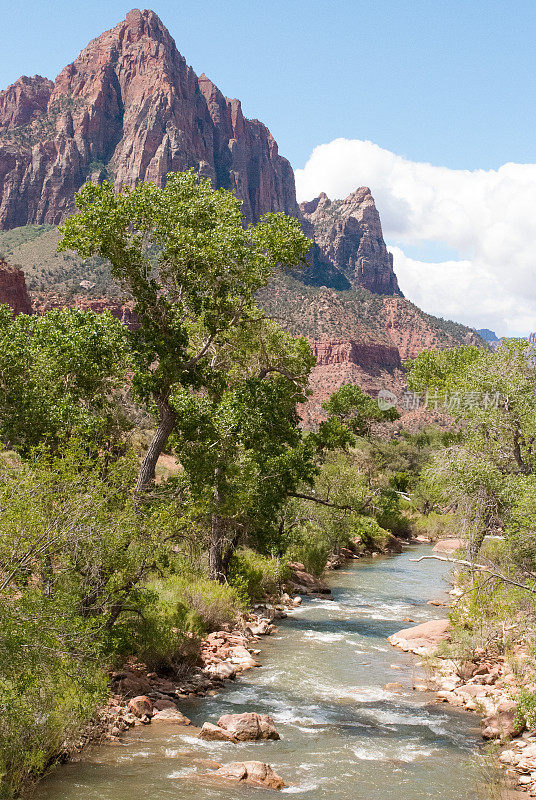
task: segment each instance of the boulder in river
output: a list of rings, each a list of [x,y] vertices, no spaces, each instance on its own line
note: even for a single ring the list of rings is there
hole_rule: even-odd
[[[152,717],[154,712],[153,709],[153,703],[147,696],[143,695],[132,698],[129,702],[128,705],[130,712],[140,719],[145,716]]]
[[[271,789],[280,790],[284,788],[285,784],[280,776],[275,773],[270,765],[257,761],[247,761],[245,762],[234,762],[224,765],[215,772],[214,776],[220,777],[229,780],[240,782]]]
[[[438,540],[434,547],[434,552],[443,553],[447,555],[452,555],[463,546],[462,540],[458,538],[450,538],[448,539],[442,539]]]
[[[268,715],[253,713],[233,714],[222,715],[218,721],[217,726],[232,736],[238,741],[278,740],[280,737],[275,727],[273,719]]]
[[[238,739],[230,732],[217,725],[207,722],[206,721],[203,725],[199,734],[199,738],[208,741],[226,741],[234,743],[238,743]]]
[[[176,708],[168,707],[167,708],[156,711],[151,719],[154,721],[161,721],[169,723],[173,723],[178,725],[187,726],[192,725],[190,720]]]
[[[516,703],[510,699],[505,699],[498,705],[495,713],[487,717],[484,721],[484,727],[482,733],[483,738],[488,739],[508,739],[521,733],[525,727],[525,723],[516,716]]]
[[[307,572],[303,563],[299,562],[291,562],[286,565],[291,570],[290,587],[291,593],[296,593],[302,595],[331,595],[331,590],[325,582]]]
[[[442,641],[448,640],[449,636],[448,631],[449,623],[449,619],[439,619],[423,623],[400,631],[390,636],[388,640],[391,644],[406,652],[411,652],[421,655],[431,655]]]

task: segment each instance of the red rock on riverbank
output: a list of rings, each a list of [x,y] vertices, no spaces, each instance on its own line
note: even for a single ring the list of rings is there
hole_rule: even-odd
[[[389,642],[403,651],[425,656],[430,655],[434,652],[439,644],[449,638],[448,631],[449,623],[449,619],[440,619],[427,622],[402,630],[388,638]]]

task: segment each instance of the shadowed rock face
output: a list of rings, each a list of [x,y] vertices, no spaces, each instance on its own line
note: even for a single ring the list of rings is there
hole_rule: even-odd
[[[243,208],[247,220],[255,220],[266,211],[283,211],[297,216],[293,170],[288,162],[278,155],[277,144],[266,127],[258,121],[244,119],[239,101],[226,99],[205,75],[198,77],[178,51],[168,31],[154,12],[133,10],[116,27],[90,42],[75,61],[63,70],[54,83],[42,78],[22,78],[0,94],[0,227],[9,228],[32,223],[59,223],[74,210],[74,193],[87,179],[98,180],[108,176],[118,188],[145,179],[162,185],[168,172],[193,168],[219,186],[235,190],[244,203]]]
[[[361,187],[348,196],[345,200],[332,201],[323,193],[312,201],[299,204],[304,217],[312,226],[314,238],[324,257],[342,278],[347,280],[349,286],[363,288],[378,294],[402,296],[393,267],[393,257],[387,250],[383,237],[380,218],[370,191],[367,187]]]
[[[32,312],[31,302],[27,291],[24,274],[22,270],[12,267],[0,258],[0,304],[6,304],[11,306],[15,315],[20,313],[31,314]]]

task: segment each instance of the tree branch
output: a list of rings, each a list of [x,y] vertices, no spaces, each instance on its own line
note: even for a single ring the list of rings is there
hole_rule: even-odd
[[[536,594],[536,589],[525,584],[523,584],[499,573],[484,565],[474,563],[470,561],[461,559],[456,559],[440,556],[429,555],[410,560],[416,562],[432,559],[464,566],[484,572],[497,579],[533,594]]]
[[[296,492],[297,493],[288,493],[288,496],[312,501],[312,502],[340,510],[346,510],[351,511],[355,510],[351,506],[347,505],[338,505],[314,496]]]
[[[269,373],[277,372],[278,373],[285,377],[290,381],[296,384],[299,383],[299,379],[295,376],[291,375],[287,370],[282,367],[271,366],[273,367],[267,367],[261,370],[258,376],[260,380],[265,379]]]

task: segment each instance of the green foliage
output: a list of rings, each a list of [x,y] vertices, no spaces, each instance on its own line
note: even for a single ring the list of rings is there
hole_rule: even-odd
[[[104,479],[98,464],[81,449],[73,448],[60,456],[36,455],[30,463],[5,457],[0,460],[0,689],[0,769],[2,790],[7,797],[71,742],[81,724],[87,721],[104,695],[106,683],[105,665],[108,648],[108,629],[122,604],[136,601],[135,583],[141,577],[140,566],[155,549],[150,537],[138,535],[138,524],[125,491],[132,465],[125,459],[108,466]]]
[[[114,279],[133,296],[141,325],[134,338],[138,357],[135,384],[143,398],[161,397],[178,385],[200,385],[201,375],[210,376],[214,347],[225,342],[228,332],[256,315],[254,292],[264,285],[279,263],[291,268],[303,262],[310,244],[300,231],[298,221],[281,214],[268,214],[255,226],[243,227],[240,201],[229,191],[212,189],[210,180],[198,179],[192,171],[185,173],[171,173],[163,190],[151,183],[141,183],[117,196],[111,183],[87,184],[77,195],[78,214],[71,216],[65,224],[59,250],[73,249],[83,257],[97,255],[110,260]]]
[[[326,531],[313,524],[306,524],[301,529],[286,553],[289,562],[297,562],[303,564],[306,571],[316,576],[321,576],[325,570],[327,562],[333,551],[333,545]]]
[[[527,688],[524,688],[516,695],[515,700],[517,705],[516,712],[516,722],[518,723],[524,722],[529,730],[533,730],[536,726],[536,692]]]
[[[366,516],[360,516],[355,519],[354,528],[355,539],[359,540],[366,550],[381,550],[387,544],[389,537],[388,531],[384,529],[374,517]]]
[[[469,555],[476,556],[487,531],[504,528],[516,507],[518,498],[527,491],[530,497],[530,480],[536,465],[536,375],[529,344],[517,341],[506,341],[494,352],[472,348],[460,348],[453,352],[437,352],[422,354],[414,361],[408,379],[415,389],[436,386],[458,394],[463,400],[456,412],[462,424],[458,441],[437,454],[433,463],[424,474],[425,482],[435,494],[435,502],[449,503],[455,506],[461,530],[469,541]],[[511,536],[520,542],[523,537],[522,511],[520,506]],[[530,513],[525,515],[525,524],[530,521]]]
[[[450,390],[457,387],[457,380],[485,358],[488,351],[486,349],[467,345],[462,345],[456,347],[439,350],[424,350],[414,359],[408,361],[405,365],[408,371],[407,381],[409,390],[418,392]]]
[[[202,577],[189,568],[167,574],[161,578],[152,578],[147,583],[135,614],[125,612],[112,631],[113,650],[119,660],[134,654],[153,670],[173,671],[185,663],[197,661],[201,637],[211,631],[221,629],[223,625],[235,624],[244,606],[239,593],[233,587],[219,584]]]
[[[260,602],[268,598],[274,598],[280,593],[281,585],[288,576],[288,571],[284,563],[279,558],[267,557],[249,548],[243,548],[236,551],[230,559],[227,576],[229,584],[237,590],[245,603]]]
[[[383,420],[393,420],[399,416],[395,409],[381,410],[376,402],[355,384],[349,384],[343,386],[331,395],[328,401],[323,404],[323,409],[327,412],[329,417],[333,417],[343,423],[357,436],[367,435],[370,431],[371,425],[375,422]]]
[[[50,312],[44,316],[12,316],[10,309],[2,305],[0,309],[0,436],[11,446],[27,454],[31,448],[44,443],[55,450],[69,438],[81,438],[88,447],[113,448],[127,425],[114,393],[124,379],[128,362],[125,327],[108,313],[98,314],[75,309]]]

